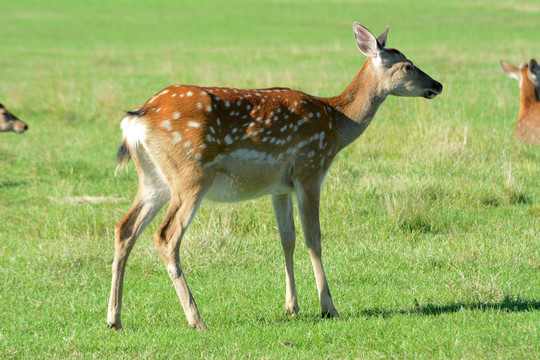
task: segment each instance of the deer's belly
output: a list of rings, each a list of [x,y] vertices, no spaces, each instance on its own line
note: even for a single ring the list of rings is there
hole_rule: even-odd
[[[238,159],[230,156],[226,156],[217,159],[210,165],[216,173],[214,181],[212,185],[206,194],[206,198],[212,201],[223,202],[234,202],[252,199],[268,194],[282,194],[287,193],[293,190],[292,180],[290,174],[293,172],[282,162],[272,158],[267,161],[258,161]]]

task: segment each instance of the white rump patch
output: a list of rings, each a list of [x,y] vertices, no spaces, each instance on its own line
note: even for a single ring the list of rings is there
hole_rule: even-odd
[[[141,122],[140,118],[135,116],[125,116],[121,123],[121,128],[123,132],[123,136],[126,141],[129,148],[134,149],[138,147],[140,143],[144,142],[146,135],[147,129],[145,124]]]

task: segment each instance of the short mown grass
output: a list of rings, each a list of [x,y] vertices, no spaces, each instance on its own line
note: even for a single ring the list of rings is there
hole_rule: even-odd
[[[0,15],[2,43],[0,101],[31,126],[25,135],[0,134],[0,357],[7,358],[500,358],[536,359],[540,351],[538,328],[540,321],[540,147],[518,143],[512,135],[518,107],[518,83],[506,77],[498,65],[501,59],[517,65],[540,55],[539,30],[540,5],[533,1],[403,2],[277,0],[262,2],[236,0],[227,2],[103,1],[82,2],[21,0],[4,4]],[[321,211],[325,270],[340,319],[322,320],[311,263],[304,246],[299,218],[295,269],[301,312],[296,318],[284,314],[284,260],[269,198],[236,204],[204,203],[183,241],[181,255],[188,282],[209,330],[203,333],[190,330],[152,237],[160,221],[154,221],[140,238],[130,258],[125,281],[122,333],[107,330],[106,315],[110,284],[114,226],[128,210],[138,185],[134,166],[114,177],[115,155],[121,138],[119,124],[124,110],[132,109],[166,86],[177,83],[256,88],[282,85],[322,96],[336,95],[347,86],[365,59],[354,46],[351,24],[359,20],[377,35],[390,25],[389,46],[397,48],[446,87],[438,99],[388,98],[365,133],[338,156],[324,184]]]

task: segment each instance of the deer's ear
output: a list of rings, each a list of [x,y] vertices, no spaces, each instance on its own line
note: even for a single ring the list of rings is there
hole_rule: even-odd
[[[365,55],[372,58],[376,58],[379,56],[379,52],[378,41],[370,31],[358,23],[354,23],[353,28],[356,44],[359,50]]]
[[[500,63],[503,70],[506,74],[506,75],[519,81],[521,81],[520,79],[521,75],[520,70],[510,64],[505,62],[501,60]]]
[[[378,37],[377,36],[377,41],[380,48],[383,49],[385,48],[387,41],[387,36],[389,28],[389,26],[387,26],[384,32]]]
[[[529,65],[529,71],[536,77],[540,79],[540,67],[538,64],[535,59],[531,59]]]

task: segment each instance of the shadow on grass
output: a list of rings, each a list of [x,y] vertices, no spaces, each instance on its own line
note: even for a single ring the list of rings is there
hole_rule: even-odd
[[[435,316],[467,310],[478,311],[490,311],[492,310],[509,313],[514,312],[524,312],[540,310],[540,301],[534,300],[529,300],[515,299],[508,296],[501,301],[493,303],[489,302],[482,302],[464,303],[458,302],[445,305],[440,305],[428,304],[424,305],[416,304],[408,309],[390,309],[378,308],[360,309],[359,311],[345,312],[341,312],[341,320],[357,319],[360,317],[377,317],[388,318],[406,315]],[[326,319],[322,317],[320,313],[308,313],[304,312],[293,317],[287,314],[275,314],[271,316],[258,316],[257,321],[264,324],[273,323],[287,324],[296,323],[309,323],[316,324],[322,321],[339,321],[339,319]],[[253,320],[245,319],[246,325]],[[239,320],[235,318],[234,322],[237,324]]]
[[[414,314],[430,316],[435,316],[450,313],[458,312],[462,310],[481,310],[479,311],[493,310],[507,312],[520,312],[540,310],[540,301],[534,300],[526,300],[516,299],[508,296],[500,302],[493,303],[487,302],[463,303],[459,302],[445,305],[436,305],[432,304],[420,305],[418,303],[409,309],[403,309],[389,310],[378,308],[365,309],[360,311],[360,316],[375,317],[390,317],[398,315],[414,315]]]
[[[25,186],[29,185],[27,181],[16,181],[6,180],[4,181],[0,181],[0,188],[13,188],[18,187]]]

